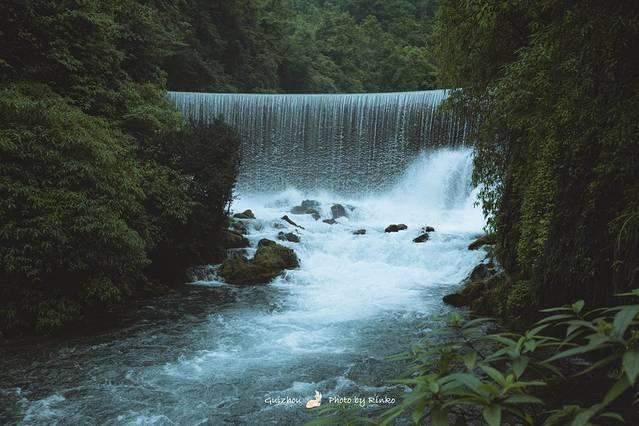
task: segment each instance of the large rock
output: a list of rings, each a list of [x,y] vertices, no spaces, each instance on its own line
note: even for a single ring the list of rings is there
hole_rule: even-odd
[[[340,204],[336,204],[332,205],[331,210],[332,218],[335,219],[342,217],[348,217],[348,215],[346,209]]]
[[[278,239],[283,241],[287,241],[297,243],[301,242],[300,241],[300,237],[293,233],[289,233],[279,232],[278,235]]]
[[[354,231],[353,230],[353,235],[365,235],[367,231],[365,230],[367,229],[359,229]]]
[[[406,228],[408,227],[404,224],[392,224],[385,228],[385,232],[388,233],[396,232],[404,230],[408,229]]]
[[[235,214],[233,217],[239,219],[255,219],[255,216],[253,212],[249,209],[250,210],[246,210],[243,212]]]
[[[220,268],[219,273],[222,278],[227,282],[233,284],[243,285],[266,284],[279,275],[286,269],[292,269],[299,266],[299,261],[294,251],[281,245],[269,240],[263,239],[258,243],[258,247],[254,258],[249,260],[245,258],[238,258],[225,261]]]
[[[421,229],[422,234],[423,233],[426,233],[435,232],[435,231],[434,227],[430,226],[426,226]]]
[[[331,218],[332,219],[326,219],[322,221],[325,223],[331,225],[337,224],[338,223],[335,219]]]
[[[222,246],[227,249],[231,249],[244,248],[248,247],[250,244],[249,240],[244,237],[241,233],[231,230],[224,230],[222,234]]]
[[[493,245],[496,243],[496,239],[494,234],[487,234],[481,237],[480,237],[471,243],[468,248],[470,250],[477,250],[482,247],[486,245]]]

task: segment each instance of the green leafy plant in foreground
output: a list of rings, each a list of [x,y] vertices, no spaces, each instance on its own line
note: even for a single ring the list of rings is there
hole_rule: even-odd
[[[410,366],[401,378],[392,382],[411,388],[398,405],[380,415],[373,423],[392,424],[397,418],[410,416],[415,424],[456,425],[483,422],[491,426],[504,425],[563,425],[636,424],[639,400],[638,386],[639,366],[639,303],[585,311],[583,300],[569,306],[544,310],[545,317],[524,333],[486,333],[492,322],[489,318],[467,320],[458,314],[453,314],[446,327],[429,333],[408,352],[392,356],[391,360],[408,361]],[[333,414],[318,419],[312,424],[364,424],[372,421],[341,407],[324,407],[320,415]],[[638,289],[618,296],[637,298],[639,293]]]

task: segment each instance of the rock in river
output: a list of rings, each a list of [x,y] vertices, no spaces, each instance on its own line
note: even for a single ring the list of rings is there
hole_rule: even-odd
[[[332,218],[335,219],[342,217],[347,217],[348,215],[345,208],[340,204],[336,204],[332,205],[331,210]]]
[[[245,210],[244,212],[235,214],[233,217],[239,219],[255,219],[255,216],[253,212],[249,209],[250,210]]]
[[[222,234],[222,244],[224,248],[228,249],[245,248],[249,246],[250,244],[249,240],[244,237],[243,235],[238,232],[231,230],[224,230]]]
[[[420,235],[414,239],[413,238],[413,242],[418,243],[422,243],[428,241],[430,237],[428,233],[423,233],[425,234]]]
[[[396,232],[407,229],[407,225],[403,224],[392,224],[387,227],[386,226],[385,232],[388,233]]]
[[[279,232],[278,235],[278,239],[283,241],[287,241],[297,243],[301,242],[300,241],[300,237],[293,233],[289,233]]]
[[[320,206],[320,202],[313,200],[305,200],[298,206],[294,206],[291,210],[291,214],[315,214],[313,213],[319,214],[318,210]]]
[[[496,243],[495,235],[493,234],[487,234],[483,236],[478,238],[469,245],[468,249],[471,250],[477,250],[482,247],[486,245],[492,245]]]
[[[219,271],[220,276],[227,282],[233,284],[244,285],[265,284],[269,282],[280,274],[286,269],[292,269],[299,266],[299,261],[294,251],[271,240],[263,239],[258,243],[258,247],[255,255],[253,259],[239,258],[228,260],[223,263]]]
[[[297,224],[293,221],[286,215],[284,215],[281,219],[286,222],[292,225],[301,229],[305,229],[305,228]]]

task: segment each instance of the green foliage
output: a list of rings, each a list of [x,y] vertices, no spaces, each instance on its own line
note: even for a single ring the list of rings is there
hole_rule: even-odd
[[[639,207],[639,122],[636,115],[639,110],[639,61],[634,53],[639,49],[639,5],[631,1],[608,3],[587,1],[567,2],[548,0],[534,2],[475,0],[466,2],[442,1],[433,38],[440,72],[439,78],[453,87],[462,87],[452,98],[453,105],[466,108],[482,120],[475,123],[475,182],[481,185],[481,200],[491,228],[497,235],[499,260],[515,280],[527,281],[535,290],[539,306],[558,305],[578,296],[598,305],[609,304],[615,291],[622,291],[632,285],[637,269],[635,217]]]
[[[0,216],[4,219],[0,236],[0,278],[4,316],[0,329],[8,329],[24,320],[37,329],[53,328],[78,317],[85,309],[92,309],[120,300],[140,277],[140,269],[148,263],[144,248],[144,241],[134,227],[134,219],[142,210],[143,194],[134,161],[130,158],[132,147],[129,140],[105,121],[85,114],[42,86],[34,86],[25,91],[5,89],[0,92],[0,155],[3,160],[0,166]]]
[[[456,314],[452,316],[447,327],[429,333],[408,352],[391,357],[392,360],[409,360],[410,365],[403,378],[393,381],[411,387],[400,404],[382,414],[377,420],[382,424],[390,424],[399,417],[410,414],[414,424],[446,425],[450,424],[527,425],[587,425],[623,423],[636,424],[639,400],[639,305],[635,304],[585,311],[583,300],[572,305],[544,311],[545,317],[530,329],[520,334],[506,332],[486,334],[493,320],[486,318],[467,320]],[[639,289],[621,296],[639,298]],[[353,424],[359,424],[356,413],[348,413]],[[320,420],[337,420],[339,415]]]
[[[146,193],[154,195],[148,201],[153,211],[157,211],[155,228],[159,231],[156,242],[150,249],[153,262],[148,274],[158,280],[167,280],[178,283],[184,282],[186,268],[195,265],[220,262],[224,257],[222,231],[225,227],[239,165],[239,139],[234,131],[218,119],[210,123],[189,123],[179,129],[161,134],[155,141],[153,164],[169,164],[176,180],[174,184]],[[178,189],[187,199],[189,208],[182,216],[176,205],[170,204],[176,198],[163,196],[164,190],[174,191]]]
[[[363,2],[356,0],[334,1],[308,1],[296,0],[297,12],[290,24],[290,37],[286,42],[285,51],[291,53],[280,67],[282,90],[294,92],[375,92],[420,90],[434,88],[435,70],[427,44],[435,9],[433,1],[414,0],[410,1],[400,0],[377,2]]]
[[[225,214],[231,196],[237,170],[239,142],[236,135],[221,122],[200,126],[186,123],[166,98],[164,87],[166,72],[161,68],[183,45],[181,26],[170,26],[169,9],[145,2],[119,0],[95,1],[10,0],[0,3],[0,183],[2,227],[0,231],[0,334],[32,330],[49,332],[86,318],[93,318],[127,298],[167,284],[183,282],[186,267],[219,257]]]

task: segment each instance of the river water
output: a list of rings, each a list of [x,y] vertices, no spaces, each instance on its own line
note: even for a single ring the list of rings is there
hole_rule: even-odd
[[[452,290],[484,256],[466,248],[485,224],[470,186],[472,159],[469,149],[432,149],[416,157],[403,175],[384,191],[359,191],[352,187],[347,197],[331,191],[299,191],[293,188],[275,192],[241,190],[232,208],[236,211],[252,208],[258,219],[247,221],[253,246],[262,238],[274,239],[283,223],[279,218],[285,213],[306,229],[287,229],[300,235],[301,243],[282,243],[295,249],[302,265],[263,287],[234,287],[213,278],[193,283],[168,296],[146,301],[129,311],[121,324],[97,334],[1,348],[0,353],[0,424],[48,424],[167,425],[224,424],[259,425],[274,424],[302,424],[314,417],[303,405],[319,390],[325,403],[331,398],[399,398],[405,389],[387,383],[399,374],[402,366],[383,358],[406,349],[428,329],[438,326],[449,309],[441,303],[441,297]],[[329,216],[332,203],[352,206],[348,217],[331,226],[306,215],[292,215],[289,210],[306,198],[320,201],[323,218]],[[428,242],[420,244],[411,242],[425,224],[436,228]],[[383,233],[390,223],[405,223],[409,229],[396,233]],[[352,235],[352,230],[366,228],[366,235]],[[392,404],[381,404],[377,408],[390,408]]]

